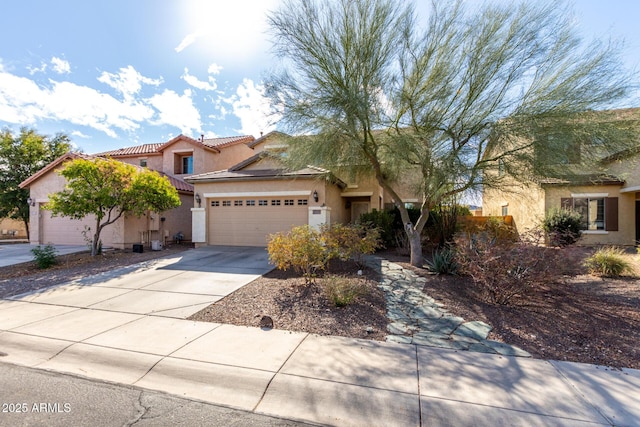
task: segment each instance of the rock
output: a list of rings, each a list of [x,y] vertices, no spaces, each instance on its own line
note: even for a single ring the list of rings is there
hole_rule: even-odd
[[[411,342],[412,338],[408,336],[396,335],[389,335],[384,338],[388,342],[392,342],[404,344],[411,344]]]
[[[387,327],[388,332],[395,335],[403,335],[409,332],[409,327],[406,323],[400,322],[394,322],[390,324]]]
[[[472,338],[478,340],[485,340],[492,329],[492,327],[484,322],[480,321],[464,322],[458,329],[454,331],[454,335]]]

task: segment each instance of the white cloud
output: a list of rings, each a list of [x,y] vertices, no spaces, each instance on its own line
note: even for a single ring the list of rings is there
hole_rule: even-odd
[[[106,84],[113,88],[120,93],[127,99],[131,98],[136,94],[140,92],[143,83],[149,85],[158,86],[163,82],[163,78],[154,79],[143,76],[130,65],[125,68],[120,68],[119,74],[104,72],[98,77],[98,81]]]
[[[202,81],[198,79],[198,78],[194,76],[189,74],[188,68],[184,68],[184,74],[180,77],[186,82],[190,85],[198,89],[209,91],[217,90],[217,85],[215,77],[210,76],[208,77],[208,81]]]
[[[180,44],[175,48],[175,51],[179,53],[180,52],[195,42],[199,36],[195,33],[191,33],[184,37]]]
[[[275,129],[274,121],[279,118],[272,115],[271,110],[270,102],[264,95],[264,87],[260,85],[256,85],[252,80],[244,78],[242,83],[238,87],[236,93],[228,102],[232,104],[233,112],[240,120],[241,127],[238,131],[244,134],[258,135],[262,132],[266,133]]]
[[[71,72],[70,63],[67,61],[63,59],[55,57],[52,57],[51,62],[53,69],[53,70],[59,74],[67,74]]]
[[[75,130],[71,132],[71,136],[80,138],[85,139],[90,138],[90,136],[88,135],[83,134],[81,131]]]
[[[30,75],[33,75],[39,72],[45,73],[44,72],[46,71],[48,64],[42,62],[40,67],[39,68],[37,67],[27,66],[27,68],[29,72]]]
[[[116,139],[120,131],[135,133],[143,124],[176,127],[184,134],[199,133],[202,127],[200,114],[194,104],[191,90],[186,90],[181,94],[167,89],[154,95],[142,95],[143,84],[158,86],[162,83],[162,79],[152,79],[143,76],[132,67],[123,68],[116,73],[103,72],[98,80],[115,89],[121,96],[114,96],[89,87],[66,81],[49,80],[40,84],[28,77],[18,76],[6,71],[0,62],[0,122],[22,125],[33,125],[42,120],[53,120],[92,128]],[[74,135],[82,138],[87,137],[79,131],[74,131]],[[211,80],[206,84],[213,85],[215,81]]]
[[[220,73],[223,68],[223,67],[217,64],[213,63],[208,67],[208,73],[217,75],[220,74]]]
[[[166,124],[180,128],[182,133],[187,135],[193,132],[199,132],[201,128],[200,114],[193,103],[191,90],[186,90],[182,96],[171,90],[165,89],[163,93],[155,95],[148,100],[150,104],[158,110],[159,114],[159,120],[155,120],[153,124]]]

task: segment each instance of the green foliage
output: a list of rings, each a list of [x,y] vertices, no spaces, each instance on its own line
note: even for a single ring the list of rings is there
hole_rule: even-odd
[[[319,270],[324,270],[328,262],[332,257],[334,252],[327,245],[325,239],[321,233],[307,225],[292,228],[289,232],[285,233],[282,232],[271,235],[268,242],[267,248],[270,263],[274,264],[277,268],[285,271],[292,267],[297,273],[302,275],[307,283],[312,283]]]
[[[383,246],[389,248],[395,246],[395,233],[394,226],[395,216],[390,212],[373,209],[372,211],[361,215],[359,221],[366,226],[380,230],[380,238]]]
[[[337,307],[342,307],[351,304],[357,297],[366,295],[367,289],[359,280],[343,276],[333,275],[329,275],[323,279],[326,294],[330,301]]]
[[[626,273],[633,273],[633,269],[625,256],[624,249],[617,247],[604,247],[598,249],[596,252],[586,259],[584,264],[588,269],[591,274],[607,277],[618,277]]]
[[[581,236],[582,220],[581,214],[573,210],[556,208],[548,211],[545,216],[542,222],[542,227],[548,236],[549,244],[553,246],[565,246],[573,244],[577,242]]]
[[[346,260],[353,259],[357,265],[362,267],[364,264],[363,256],[367,254],[372,254],[380,245],[380,231],[376,228],[368,227],[362,224],[342,224],[338,223],[330,226],[323,225],[321,231],[323,238],[326,243],[328,249],[333,252],[331,257],[336,257],[342,260]]]
[[[456,255],[454,250],[447,246],[435,250],[431,259],[427,261],[427,266],[429,271],[440,274],[457,275],[459,267],[456,261]]]
[[[8,217],[20,220],[24,222],[29,234],[29,206],[27,202],[29,195],[29,189],[20,189],[19,184],[37,172],[49,163],[67,152],[72,148],[67,135],[59,134],[52,138],[38,134],[32,129],[22,128],[19,135],[15,136],[9,130],[5,130],[0,133],[0,218]]]
[[[50,195],[50,200],[46,207],[54,214],[79,219],[91,214],[95,215],[96,223],[91,241],[92,245],[92,256],[97,254],[101,231],[108,225],[113,223],[125,214],[142,215],[149,211],[160,212],[177,207],[181,204],[178,193],[167,178],[154,171],[148,169],[140,170],[133,166],[115,160],[98,158],[93,160],[77,159],[69,162],[60,173],[67,181],[66,187],[63,191]]]
[[[566,4],[554,2],[489,3],[473,8],[463,1],[434,1],[424,25],[415,25],[419,19],[413,3],[388,0],[286,0],[268,18],[276,52],[285,68],[266,80],[267,93],[280,110],[282,126],[296,136],[289,140],[291,167],[347,165],[367,169],[389,196],[399,203],[409,177],[412,191],[424,198],[420,221],[411,221],[403,204],[399,206],[404,229],[412,245],[412,265],[421,265],[420,235],[428,217],[428,209],[469,190],[509,185],[503,177],[493,172],[503,163],[507,176],[528,180],[534,171],[545,171],[548,177],[571,170],[547,168],[548,160],[567,157],[566,137],[597,138],[599,146],[581,145],[580,160],[584,168],[594,164],[603,151],[613,153],[636,143],[637,125],[617,126],[613,121],[578,120],[583,112],[604,110],[627,99],[636,84],[621,64],[616,43],[582,44]]]
[[[31,250],[34,256],[34,260],[36,264],[39,269],[46,269],[56,264],[56,250],[54,246],[50,245],[43,246],[39,246],[35,247]]]

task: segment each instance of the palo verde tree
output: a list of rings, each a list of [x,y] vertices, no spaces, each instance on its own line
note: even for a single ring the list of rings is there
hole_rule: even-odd
[[[158,172],[146,169],[141,170],[131,165],[114,160],[97,158],[98,159],[77,159],[70,162],[59,172],[67,181],[66,188],[62,191],[51,195],[49,203],[45,207],[55,215],[65,216],[80,220],[89,215],[94,215],[96,224],[92,234],[91,245],[92,257],[99,252],[100,234],[105,227],[127,214],[140,216],[148,211],[160,212],[180,206],[180,199],[176,190],[166,177],[161,176]]]
[[[29,236],[29,206],[27,202],[29,195],[29,189],[20,189],[19,184],[37,172],[53,160],[69,151],[71,147],[69,138],[63,134],[58,134],[52,138],[39,134],[33,129],[21,128],[19,135],[15,135],[9,130],[5,130],[0,133],[0,218],[11,218],[23,221]]]
[[[596,42],[584,46],[573,25],[569,9],[558,2],[485,5],[466,11],[466,2],[433,1],[428,19],[420,20],[411,3],[388,0],[287,0],[268,17],[276,55],[282,59],[282,67],[267,78],[267,93],[286,130],[295,135],[291,140],[289,160],[299,165],[319,164],[329,168],[347,166],[373,174],[385,192],[391,196],[399,209],[411,247],[411,264],[422,265],[421,232],[427,221],[430,208],[473,189],[504,185],[497,173],[488,173],[501,167],[512,177],[524,179],[535,173],[558,173],[542,160],[567,156],[567,140],[586,136],[598,149],[581,148],[580,160],[583,165],[601,151],[614,152],[632,139],[614,137],[631,129],[612,126],[610,121],[593,122],[584,118],[584,112],[614,108],[629,95],[631,79],[619,62],[619,45]],[[413,181],[414,191],[422,196],[421,217],[412,223],[399,195],[402,184]]]

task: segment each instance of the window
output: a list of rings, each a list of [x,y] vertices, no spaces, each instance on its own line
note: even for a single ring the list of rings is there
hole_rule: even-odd
[[[140,167],[147,167],[147,159],[140,159],[139,163]]]
[[[286,199],[284,202],[284,205],[287,206],[293,206],[294,204],[294,200],[290,199]]]
[[[508,214],[508,205],[504,205],[503,207],[502,205],[501,214],[503,216],[507,216]]]
[[[223,201],[222,204],[223,207],[227,207],[231,206],[231,201]]]
[[[182,174],[193,174],[193,156],[183,156],[182,159]]]
[[[280,206],[281,204],[281,200],[271,200],[271,205],[274,206]]]
[[[247,200],[246,202],[246,206],[255,206],[255,200]]]
[[[214,207],[219,207],[220,205],[220,201],[211,201],[211,206]]]
[[[241,200],[235,200],[234,202],[234,206],[243,206],[243,201]]]
[[[266,206],[268,205],[268,201],[266,200],[259,200],[258,202],[259,206]]]
[[[595,193],[593,194],[576,194],[577,197],[561,199],[561,207],[564,209],[571,209],[579,213],[582,218],[582,229],[586,232],[611,231],[619,231],[618,208],[618,197],[607,197],[607,194],[601,194]]]
[[[304,205],[308,205],[308,200],[306,199],[298,199],[297,203],[299,206]]]
[[[605,230],[605,198],[573,198],[573,209],[582,215],[582,229],[587,230]]]

